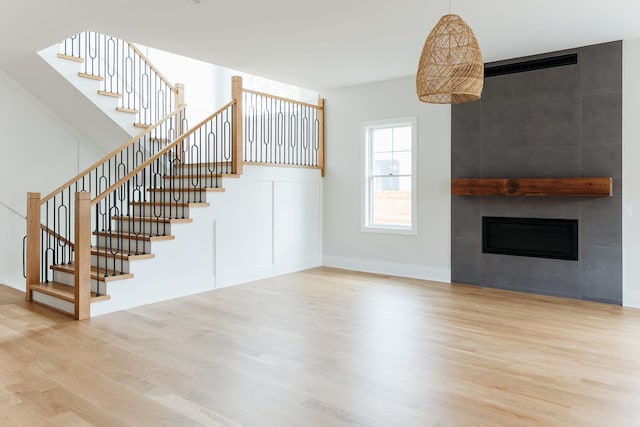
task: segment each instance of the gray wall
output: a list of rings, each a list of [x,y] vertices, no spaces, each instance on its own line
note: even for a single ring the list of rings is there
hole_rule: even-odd
[[[487,78],[481,100],[474,103],[457,105],[452,108],[452,178],[612,176],[615,196],[607,198],[531,197],[452,197],[451,242],[452,282],[470,284],[621,304],[622,296],[622,42],[614,42],[526,58],[521,58],[489,65],[502,64],[566,53],[578,53],[578,64]],[[482,253],[481,216],[502,216],[579,219],[579,261],[556,260]]]

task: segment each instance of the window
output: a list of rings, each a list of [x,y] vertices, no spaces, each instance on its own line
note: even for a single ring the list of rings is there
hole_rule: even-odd
[[[363,194],[363,231],[404,234],[416,234],[416,183],[415,179],[416,125],[416,117],[388,121],[372,122],[363,124],[365,146],[364,153],[365,160]]]

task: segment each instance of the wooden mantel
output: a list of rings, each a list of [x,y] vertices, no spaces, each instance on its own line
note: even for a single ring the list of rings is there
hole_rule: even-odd
[[[601,197],[612,196],[612,177],[569,177],[567,178],[474,178],[452,179],[451,190],[453,195],[468,196],[493,196],[497,195],[508,196],[568,196],[591,197]]]

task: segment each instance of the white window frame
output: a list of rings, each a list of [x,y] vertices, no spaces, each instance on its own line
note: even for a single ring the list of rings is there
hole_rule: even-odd
[[[417,235],[417,224],[418,220],[417,197],[418,192],[417,185],[417,137],[418,129],[416,116],[365,122],[361,124],[362,141],[361,160],[362,158],[361,185],[361,232],[409,235]],[[371,131],[376,129],[406,126],[411,126],[411,157],[412,161],[411,182],[411,227],[388,225],[370,224],[371,213],[370,186],[371,178],[370,173],[371,163]]]

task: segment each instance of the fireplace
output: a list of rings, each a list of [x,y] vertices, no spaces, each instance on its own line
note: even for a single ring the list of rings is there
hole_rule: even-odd
[[[536,257],[578,261],[578,221],[569,219],[518,218],[508,217],[482,217],[482,241],[483,253]]]

